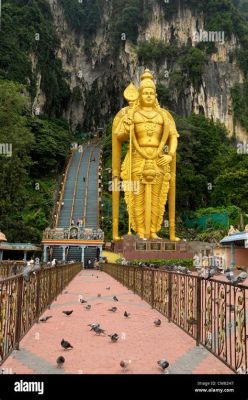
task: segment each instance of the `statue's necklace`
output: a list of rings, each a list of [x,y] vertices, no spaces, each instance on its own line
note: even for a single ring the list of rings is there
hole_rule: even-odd
[[[141,112],[140,113],[141,115],[146,118],[146,121],[144,125],[144,128],[146,132],[149,137],[153,136],[154,133],[156,129],[156,124],[152,121],[150,120],[156,117],[157,115],[158,114],[152,115],[154,116],[149,117],[145,115]]]

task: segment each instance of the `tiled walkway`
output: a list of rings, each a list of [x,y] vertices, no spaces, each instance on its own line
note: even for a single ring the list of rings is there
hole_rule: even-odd
[[[156,362],[161,359],[165,359],[170,363],[169,374],[230,374],[234,373],[215,357],[201,346],[197,347],[193,339],[172,323],[168,323],[167,319],[130,291],[103,271],[82,270],[58,298],[44,314],[53,316],[45,323],[35,324],[21,342],[19,351],[14,351],[1,367],[5,371],[20,374],[122,374],[123,372],[120,366],[120,360],[130,360],[129,368],[124,374],[162,374]],[[106,330],[106,335],[97,335],[88,327],[89,323],[100,323],[101,327]],[[56,358],[61,355],[65,357],[64,368],[57,369]],[[61,347],[60,343],[63,338],[72,344],[73,349],[65,350]],[[116,343],[112,343],[107,335],[117,333],[120,338]],[[85,310],[85,304],[80,304],[80,297],[84,298],[92,306],[90,310]],[[155,327],[153,321],[159,317],[162,322],[161,327]],[[73,310],[72,314],[67,316],[61,312],[65,310]],[[115,314],[107,310],[114,306],[118,308]],[[128,318],[123,317],[125,310],[132,315]],[[112,298],[115,294],[120,301],[115,302]],[[105,289],[110,286],[110,290]]]

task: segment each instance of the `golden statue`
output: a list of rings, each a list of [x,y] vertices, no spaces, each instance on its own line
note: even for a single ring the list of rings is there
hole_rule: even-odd
[[[125,107],[117,113],[113,122],[112,133],[112,182],[113,240],[119,240],[118,228],[119,218],[119,199],[120,183],[123,187],[129,216],[129,234],[131,234],[131,229],[138,234],[140,238],[147,238],[154,239],[158,238],[157,233],[161,228],[166,202],[168,197],[170,241],[180,240],[175,236],[175,202],[176,154],[178,133],[173,118],[170,113],[160,107],[156,97],[156,88],[152,74],[147,68],[141,78],[139,90],[131,83],[124,92],[125,99],[129,102],[129,106]],[[121,144],[129,139],[129,148],[123,163],[121,167]]]

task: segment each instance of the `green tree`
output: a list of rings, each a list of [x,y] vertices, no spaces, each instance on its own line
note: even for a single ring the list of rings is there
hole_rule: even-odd
[[[32,159],[34,163],[32,170],[32,174],[35,176],[45,176],[53,174],[58,174],[61,170],[63,166],[72,140],[72,136],[68,129],[67,124],[62,121],[55,120],[37,119],[29,118],[28,123],[29,126],[34,135],[35,141],[31,149]]]
[[[29,241],[40,242],[42,231],[49,225],[54,201],[54,194],[57,175],[64,165],[71,141],[71,135],[65,122],[57,120],[41,120],[35,117],[31,117],[28,112],[30,100],[27,96],[27,91],[23,85],[5,80],[0,80],[0,183],[0,229],[6,234],[9,241]],[[11,150],[7,155],[6,149]]]

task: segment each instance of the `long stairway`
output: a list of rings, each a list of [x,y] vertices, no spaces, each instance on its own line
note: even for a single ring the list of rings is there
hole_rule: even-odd
[[[84,146],[82,151],[76,151],[73,153],[66,180],[63,197],[60,201],[64,203],[63,207],[61,207],[57,225],[58,228],[67,228],[71,226],[71,220],[73,219],[75,224],[77,223],[78,219],[82,221],[82,227],[85,228],[97,229],[99,227],[98,214],[98,171],[100,155],[100,144],[92,143]],[[70,246],[66,257],[68,261],[72,260],[81,261],[81,251],[80,247],[74,246]],[[63,255],[61,247],[57,246],[53,250],[53,258],[61,260]],[[88,257],[91,258],[96,258],[96,248],[90,250]]]
[[[64,205],[61,209],[58,222],[58,227],[66,227],[70,226],[70,220],[71,212],[73,204],[73,196],[76,178],[77,178],[77,172],[80,162],[81,164],[81,159],[82,153],[77,151],[73,153],[71,162],[66,181],[63,199]]]
[[[90,161],[91,151],[92,153],[92,147],[90,146],[91,147],[87,147],[84,153],[82,160],[81,165],[79,169],[78,176],[77,189],[75,195],[75,199],[73,213],[73,218],[76,224],[78,218],[83,219],[84,207],[84,201],[87,183],[86,180],[87,168]]]
[[[85,227],[96,229],[99,223],[98,218],[98,170],[100,154],[100,146],[92,143],[83,149],[83,152],[74,152],[66,180],[64,194],[62,201],[64,204],[61,209],[58,221],[58,227],[70,227],[70,218],[73,217],[75,224],[78,219],[82,219]]]

